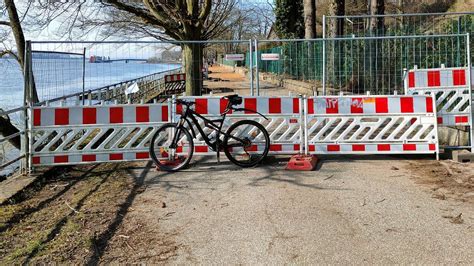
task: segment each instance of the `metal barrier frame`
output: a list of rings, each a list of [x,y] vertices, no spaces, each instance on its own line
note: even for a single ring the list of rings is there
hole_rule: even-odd
[[[271,144],[269,154],[294,154],[296,150],[300,153],[303,153],[304,142],[303,125],[304,115],[303,100],[303,96],[294,97],[288,96],[280,97],[258,96],[243,96],[244,100],[243,104],[245,103],[245,99],[289,99],[298,100],[298,113],[287,113],[281,114],[263,113],[269,120],[276,119],[284,119],[288,124],[292,123],[292,120],[297,119],[299,125],[298,130],[299,138],[299,142],[287,142],[276,140],[276,142],[272,142],[272,139],[274,132],[268,130],[269,136],[270,134]],[[226,120],[223,128],[224,132],[226,128],[231,125],[233,120],[255,120],[261,123],[266,120],[257,114],[246,114],[242,113],[234,114],[235,113],[226,115]],[[218,96],[182,96],[177,98],[193,101],[200,99],[220,100],[222,98]],[[172,121],[176,122],[179,118],[176,104],[173,104],[172,111]],[[294,145],[292,150],[283,149],[279,151],[275,148],[279,145],[282,147],[284,145]],[[204,152],[195,152],[200,155],[212,155],[217,152],[208,150]],[[204,145],[207,146],[204,142],[194,139],[195,147],[199,147]],[[204,117],[215,118],[219,118],[220,114],[215,113],[211,114],[205,114]],[[273,122],[269,122],[269,126],[275,126]],[[196,130],[197,138],[201,135]],[[297,144],[299,149],[294,148]],[[293,127],[288,126],[288,130]],[[281,127],[284,124],[280,124]],[[278,126],[277,129],[281,129]],[[172,98],[175,99],[176,96]]]
[[[165,123],[174,122],[179,116],[177,107],[170,99],[167,104],[110,105],[63,107],[35,107],[31,109],[34,116],[29,118],[32,122],[30,158],[31,166],[38,166],[80,164],[115,161],[149,160],[148,148],[144,147],[159,126]],[[434,139],[412,141],[403,139],[414,132],[407,130],[400,136],[401,140],[375,141],[353,141],[349,142],[333,141],[322,143],[330,146],[349,145],[364,146],[364,151],[351,152],[344,149],[338,150],[330,154],[433,154],[439,155],[438,134],[436,119],[436,105],[433,96],[410,96],[364,96],[369,100],[392,97],[401,100],[395,106],[402,108],[402,98],[412,98],[409,113],[389,113],[390,102],[387,98],[387,110],[383,116],[390,117],[403,117],[407,119],[417,119],[419,125],[434,127],[426,134],[427,128],[418,130],[414,136],[429,134],[424,137]],[[285,138],[293,131],[288,141],[276,139],[271,143],[270,154],[287,154],[306,153],[329,154],[328,152],[314,152],[310,149],[309,132],[309,117],[315,116],[326,117],[358,117],[369,118],[380,117],[381,113],[361,113],[353,114],[335,113],[329,115],[315,112],[310,114],[308,104],[309,99],[324,99],[324,104],[329,99],[348,99],[352,100],[353,96],[285,97],[287,106],[282,102],[280,97],[251,97],[245,98],[253,103],[258,112],[258,99],[269,105],[259,107],[271,109],[271,99],[278,99],[279,106],[275,107],[280,113],[271,111],[262,113],[270,118],[290,120],[295,118],[298,124],[297,128],[289,126],[278,136]],[[148,107],[146,114],[148,118],[152,114],[151,109],[167,106],[167,121],[139,123],[138,108]],[[109,123],[95,122],[91,124],[84,121],[84,109],[101,108],[107,110],[109,118],[100,116],[99,111],[94,112],[94,119],[105,120]],[[410,146],[407,150],[401,149],[384,152],[377,152],[365,151],[365,146],[373,144],[386,145],[406,145]],[[230,114],[228,119],[239,119],[264,120],[260,116],[253,114]],[[95,148],[90,148],[105,134],[104,130],[118,130],[125,129],[124,134],[111,135],[100,141],[100,145]],[[216,117],[222,108],[220,103],[218,107],[214,105],[203,114],[208,117]],[[208,97],[192,96],[183,98],[193,100],[206,100],[205,108],[209,108],[207,100],[221,101],[220,97]],[[132,148],[132,143],[143,136],[141,131],[145,128],[153,128],[140,142],[136,147]],[[283,124],[276,125],[268,123],[270,136],[282,129]],[[76,148],[92,135],[91,129],[102,131],[94,136],[81,150]],[[112,108],[121,108],[119,122],[112,121]],[[77,135],[79,131],[84,131],[78,140],[74,140],[74,144],[70,148],[72,152],[62,150],[63,146],[68,146]],[[208,149],[199,149],[194,151],[199,155],[213,155],[216,153]],[[202,146],[198,135],[194,141],[196,147]],[[128,140],[121,149],[114,148],[124,140]],[[416,145],[429,145],[423,150],[417,150]],[[282,148],[284,144],[293,146],[292,150]],[[43,134],[34,141],[33,137],[36,133]],[[298,112],[295,112],[295,99],[298,104]],[[132,131],[138,128],[139,132],[131,136]],[[432,106],[427,107],[428,101],[423,99],[430,99]],[[128,108],[131,113],[124,112],[122,108]],[[54,152],[49,149],[52,145],[56,146]],[[287,114],[281,110],[294,110]],[[112,148],[104,149],[105,145],[111,145]],[[422,99],[416,103],[415,97]],[[35,151],[39,147],[46,150]],[[424,112],[418,108],[427,108]],[[42,115],[42,109],[47,113]],[[410,148],[415,144],[415,149]],[[79,109],[83,112],[78,114]]]
[[[438,131],[436,105],[434,96],[420,96],[432,99],[432,113],[420,113],[416,112],[408,113],[388,113],[384,114],[378,113],[363,114],[365,113],[355,114],[324,114],[316,113],[310,114],[309,110],[308,101],[310,99],[337,99],[338,102],[341,99],[346,99],[350,100],[353,98],[370,99],[393,97],[396,98],[403,98],[403,95],[394,95],[390,96],[378,95],[370,95],[366,96],[338,96],[328,97],[324,96],[306,97],[304,99],[305,117],[304,123],[305,133],[305,154],[364,154],[362,155],[372,154],[435,154],[437,159],[439,159],[439,150]],[[422,152],[415,150],[414,152],[406,151],[408,152],[395,150],[376,152],[365,151],[365,146],[363,152],[359,151],[336,150],[332,151],[317,151],[319,150],[311,151],[310,147],[309,132],[309,116],[316,117],[321,117],[325,119],[332,117],[337,118],[354,117],[352,118],[364,117],[360,119],[368,118],[391,117],[410,117],[419,116],[419,120],[423,120],[423,117],[431,118],[433,126],[434,139],[430,142],[421,143],[421,141],[414,143],[417,145],[435,145],[435,149],[430,149],[427,151]],[[345,141],[323,142],[314,145],[326,145],[330,146],[339,145],[373,145],[380,144],[397,145],[408,144],[406,140],[394,141],[381,141],[384,143],[378,143],[370,140],[368,141]],[[326,126],[326,121],[321,123]],[[387,131],[385,128],[381,131]],[[368,134],[368,131],[364,136]],[[372,134],[376,131],[374,130]]]

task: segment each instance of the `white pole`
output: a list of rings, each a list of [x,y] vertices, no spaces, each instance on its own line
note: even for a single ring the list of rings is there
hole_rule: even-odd
[[[256,95],[259,96],[260,96],[259,76],[259,72],[258,63],[259,59],[258,54],[258,41],[256,38],[254,42],[255,44],[255,60],[256,76]]]
[[[322,68],[322,77],[323,93],[322,91],[323,96],[326,96],[326,17],[327,16],[323,15],[323,33],[322,54],[322,59],[323,63]]]
[[[472,71],[472,66],[470,50],[470,35],[468,32],[466,35],[467,63],[467,67],[468,65],[467,72],[467,78],[469,89],[469,103],[471,111],[470,112],[470,140],[471,152],[474,152],[474,120],[473,122],[474,117],[473,98],[472,79],[471,81]]]
[[[250,81],[250,95],[253,96],[254,96],[254,83],[253,66],[253,54],[252,41],[250,38],[249,43],[249,63]]]

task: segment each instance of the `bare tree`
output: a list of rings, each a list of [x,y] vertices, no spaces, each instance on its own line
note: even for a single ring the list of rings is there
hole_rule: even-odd
[[[16,44],[17,50],[17,54],[13,50],[5,49],[0,52],[0,58],[7,54],[16,59],[21,67],[24,66],[25,60],[25,39],[19,16],[17,10],[16,6],[13,0],[4,0],[5,5],[4,7],[8,16],[8,20],[0,21],[0,25],[5,26],[10,28]],[[19,130],[12,124],[7,116],[1,117],[0,115],[0,133],[5,136],[9,136],[19,132]],[[10,143],[16,147],[16,148],[20,149],[21,145],[20,140],[20,136],[10,139]],[[33,94],[34,100],[38,101],[38,96],[35,89]]]
[[[56,2],[52,3],[41,1],[28,0],[19,4],[23,10],[19,11],[18,7],[13,0],[4,0],[0,5],[1,14],[0,25],[2,28],[3,37],[2,35],[3,48],[0,49],[0,57],[8,55],[16,60],[23,71],[26,58],[25,60],[26,53],[25,48],[26,43],[24,30],[25,26],[30,31],[39,31],[45,28],[53,20],[66,13],[72,11],[77,13],[81,6],[81,4]],[[8,116],[0,117],[0,134],[7,136],[12,135],[19,132],[17,128],[11,123]],[[33,76],[31,76],[33,84],[32,98],[33,102],[38,102],[39,99]],[[16,137],[9,140],[12,145],[20,150],[20,137]],[[7,44],[9,39],[13,39],[14,45],[11,46]],[[73,11],[71,8],[73,5],[77,8]]]
[[[108,6],[120,11],[130,14],[133,22],[143,30],[154,28],[162,31],[161,37],[167,36],[177,41],[201,41],[213,38],[225,32],[225,22],[236,3],[236,0],[190,0],[186,1],[182,0],[173,1],[169,0],[143,0],[143,2],[131,1],[110,0],[102,4]],[[189,95],[200,95],[202,86],[202,72],[201,74],[203,51],[204,45],[199,42],[183,42],[181,44],[183,51],[184,67],[186,75],[186,93]]]

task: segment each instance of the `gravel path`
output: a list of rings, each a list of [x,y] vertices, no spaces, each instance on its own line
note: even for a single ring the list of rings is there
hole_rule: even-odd
[[[212,160],[199,163],[185,172],[167,174],[153,170],[145,177],[147,188],[137,199],[132,207],[149,225],[159,227],[165,235],[172,236],[178,247],[174,256],[167,262],[179,264],[195,263],[242,264],[319,263],[459,263],[474,264],[474,242],[474,206],[470,203],[432,198],[428,188],[416,184],[406,166],[408,161],[385,157],[356,158],[339,156],[323,160],[316,172],[291,172],[283,170],[285,160],[273,162],[261,167],[243,170],[225,162],[218,165]],[[462,212],[462,223],[458,224],[447,218],[456,216]]]

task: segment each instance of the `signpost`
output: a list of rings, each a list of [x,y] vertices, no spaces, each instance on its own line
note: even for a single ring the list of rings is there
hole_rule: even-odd
[[[225,56],[225,60],[230,61],[243,61],[244,59],[244,54],[226,54]]]
[[[265,53],[261,54],[261,60],[266,61],[275,61],[280,60],[280,54],[276,53]]]

